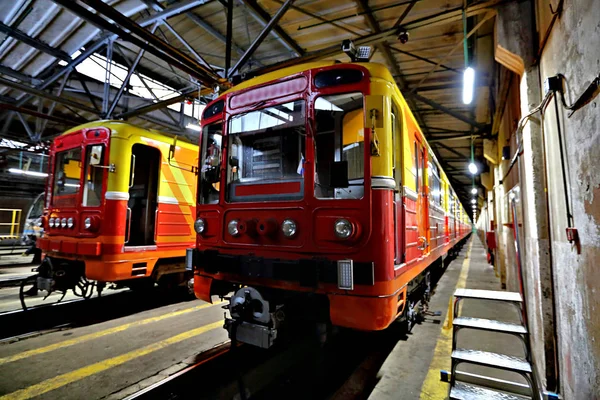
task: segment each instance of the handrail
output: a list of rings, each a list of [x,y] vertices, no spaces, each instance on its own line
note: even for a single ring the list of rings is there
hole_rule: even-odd
[[[0,223],[0,226],[10,226],[10,233],[6,234],[7,233],[0,233],[0,237],[13,237],[17,236],[20,232],[20,226],[22,209],[7,209],[1,208],[0,212],[11,212],[11,222],[4,222]]]

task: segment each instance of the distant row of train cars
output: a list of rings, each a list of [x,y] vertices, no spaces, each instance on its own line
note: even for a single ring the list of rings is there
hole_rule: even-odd
[[[209,103],[203,112],[199,147],[177,138],[117,121],[100,121],[79,126],[56,138],[51,147],[43,223],[44,233],[37,243],[45,255],[37,277],[37,290],[68,290],[82,284],[96,286],[99,291],[108,283],[135,288],[158,284],[185,285],[192,276],[195,295],[206,301],[232,292],[226,328],[241,341],[263,347],[272,346],[279,330],[298,310],[321,322],[361,330],[383,330],[396,320],[411,326],[418,302],[428,293],[429,273],[471,233],[470,222],[387,68],[375,63],[333,63],[321,62],[283,69],[241,83]]]

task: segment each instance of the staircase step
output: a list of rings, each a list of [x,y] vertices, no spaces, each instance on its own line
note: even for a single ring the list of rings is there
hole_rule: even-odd
[[[458,317],[453,320],[453,325],[462,328],[469,328],[490,331],[515,334],[527,334],[527,329],[523,326],[518,324],[510,323],[487,319],[464,317]]]
[[[496,291],[473,289],[466,289],[462,288],[455,291],[454,296],[458,298],[467,298],[476,299],[491,300],[522,303],[522,298],[519,292]]]
[[[451,356],[453,360],[469,362],[480,365],[493,367],[510,371],[521,373],[532,373],[531,365],[524,359],[517,357],[484,351],[465,349],[457,349],[453,351]]]
[[[529,398],[516,395],[471,385],[457,381],[451,389],[449,399],[458,400],[521,400]]]

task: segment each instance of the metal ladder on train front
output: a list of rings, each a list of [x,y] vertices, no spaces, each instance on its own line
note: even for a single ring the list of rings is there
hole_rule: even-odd
[[[529,335],[523,300],[519,292],[512,292],[466,289],[457,289],[454,295],[455,299],[454,303],[452,325],[453,329],[451,363],[451,372],[441,371],[441,381],[450,382],[449,399],[460,400],[488,400],[559,399],[555,394],[542,394],[533,371]],[[466,329],[471,329],[513,335],[522,342],[524,350],[524,358],[485,351],[461,348],[457,348],[457,336],[460,331]],[[501,302],[511,304],[517,307],[520,317],[519,324],[481,318],[464,317],[459,315],[459,304],[465,299],[484,301]],[[463,363],[473,364],[516,373],[522,376],[528,384],[514,382],[465,372],[457,371],[457,367]]]

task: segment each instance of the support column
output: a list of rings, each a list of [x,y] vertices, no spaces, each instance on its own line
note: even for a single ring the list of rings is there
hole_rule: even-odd
[[[552,261],[550,243],[549,214],[543,140],[539,113],[528,122],[522,132],[522,153],[519,159],[519,178],[523,239],[522,260],[525,296],[528,306],[533,356],[536,371],[542,384],[547,389],[552,390],[556,389],[556,361],[555,320],[552,278]],[[534,30],[534,19],[532,2],[514,2],[499,7],[497,25],[497,44],[496,59],[507,68],[520,75],[520,101],[521,115],[526,115],[532,109],[538,106],[543,97],[538,66],[533,64],[537,50],[537,37]],[[513,265],[507,265],[507,274],[516,273]],[[504,172],[501,166],[500,173]]]

